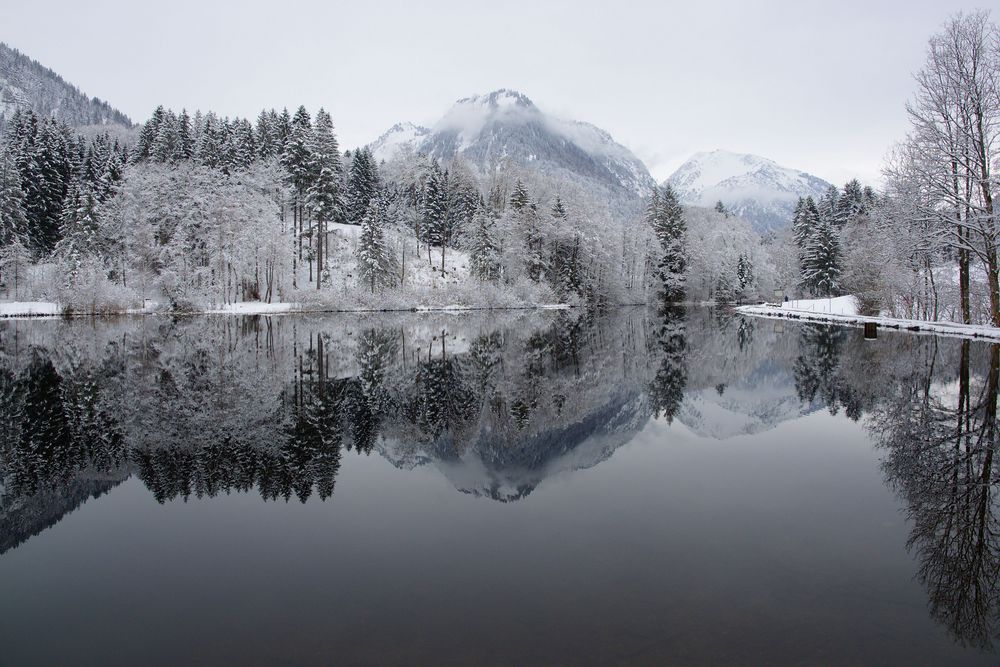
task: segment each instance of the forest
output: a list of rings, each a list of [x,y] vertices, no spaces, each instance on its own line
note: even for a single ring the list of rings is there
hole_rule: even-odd
[[[8,301],[56,301],[64,311],[86,313],[231,310],[243,303],[292,304],[301,309],[332,310],[534,306],[552,304],[594,307],[659,301],[736,303],[796,297],[854,295],[859,313],[1000,326],[999,226],[994,206],[996,151],[1000,132],[1000,32],[986,12],[953,16],[930,41],[914,95],[904,108],[912,129],[890,152],[879,187],[852,180],[818,198],[801,197],[786,228],[761,235],[720,202],[712,209],[682,205],[669,184],[652,188],[645,199],[609,209],[577,184],[505,160],[480,168],[458,155],[444,162],[409,150],[380,163],[366,146],[342,151],[327,110],[263,110],[254,121],[158,107],[130,140],[104,133],[79,134],[58,120],[27,110],[14,112],[0,138],[0,289]]]

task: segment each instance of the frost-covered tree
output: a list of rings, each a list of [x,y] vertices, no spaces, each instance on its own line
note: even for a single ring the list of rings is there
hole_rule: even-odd
[[[377,196],[379,188],[379,178],[377,166],[369,149],[365,147],[354,151],[352,158],[347,184],[346,202],[347,222],[358,225],[367,212],[370,202]]]
[[[683,209],[672,187],[668,184],[659,189],[655,190],[647,208],[646,219],[652,230],[659,246],[655,262],[655,272],[658,279],[660,295],[665,302],[679,302],[686,298],[687,244],[687,231]]]
[[[362,219],[357,248],[358,271],[362,284],[370,289],[371,293],[375,293],[376,289],[391,286],[395,281],[396,261],[391,249],[386,241],[383,228],[384,223],[378,199],[374,198],[369,204],[368,210]]]
[[[530,202],[530,197],[524,185],[519,178],[516,182],[515,187],[510,196],[509,204],[514,210],[519,211],[525,208]]]
[[[842,268],[840,243],[837,230],[833,222],[828,220],[821,220],[810,236],[804,250],[802,269],[803,285],[816,296],[831,296],[840,289]]]
[[[54,250],[54,255],[60,265],[64,280],[64,286],[71,287],[76,284],[87,267],[100,261],[100,225],[98,217],[96,200],[90,191],[82,192],[75,187],[67,199],[61,222],[61,237]]]
[[[25,209],[25,197],[21,187],[21,177],[12,158],[7,151],[0,147],[0,248],[16,242],[25,243],[28,225],[27,215]]]
[[[430,261],[430,246],[439,246],[441,250],[443,272],[446,243],[448,239],[448,186],[446,173],[442,172],[438,164],[435,160],[431,165],[423,190],[421,206],[422,221],[421,225],[424,236],[424,240],[428,245],[428,261]]]
[[[342,171],[338,145],[330,116],[324,109],[320,108],[316,116],[309,152],[312,160],[311,170],[314,176],[307,192],[307,205],[315,227],[317,258],[317,273],[316,288],[319,290],[327,272],[326,261],[327,230],[329,223],[339,221],[342,215],[343,205],[341,189]]]
[[[303,239],[305,232],[306,194],[314,179],[313,161],[310,148],[313,140],[313,133],[311,117],[304,106],[300,106],[291,121],[291,130],[282,155],[281,162],[285,169],[289,183],[293,191],[293,229],[295,233],[298,261],[303,260]],[[293,281],[295,278],[295,268],[293,268]]]
[[[472,220],[471,227],[468,237],[468,250],[470,257],[470,268],[473,275],[484,282],[498,282],[501,276],[500,248],[494,234],[495,219],[488,214],[484,205],[480,205],[476,210]]]

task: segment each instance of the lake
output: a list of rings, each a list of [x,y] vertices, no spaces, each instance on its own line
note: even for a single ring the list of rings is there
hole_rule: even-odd
[[[747,318],[723,310],[620,309],[593,316],[575,311],[46,320],[0,322],[0,664],[371,664],[928,665],[995,664],[1000,627],[1000,540],[996,418],[1000,346],[975,341],[883,331],[867,342],[860,329]]]

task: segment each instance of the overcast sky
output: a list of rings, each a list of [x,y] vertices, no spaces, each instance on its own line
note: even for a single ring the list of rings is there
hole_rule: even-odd
[[[759,154],[839,183],[853,175],[874,179],[887,149],[907,131],[903,104],[912,91],[912,72],[921,65],[927,39],[951,13],[983,6],[953,0],[676,2],[425,1],[283,2],[250,0],[238,4],[182,0],[152,3],[90,0],[5,3],[0,37],[91,94],[107,100],[136,120],[143,121],[157,104],[253,117],[264,107],[325,106],[332,113],[343,147],[367,144],[398,120],[431,124],[458,98],[503,87],[521,90],[545,111],[599,125],[643,159],[659,181],[694,152],[719,148]]]

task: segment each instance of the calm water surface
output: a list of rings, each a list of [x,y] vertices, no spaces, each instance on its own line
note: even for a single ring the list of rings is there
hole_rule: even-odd
[[[999,346],[953,339],[880,332],[878,341],[864,341],[860,330],[746,319],[721,311],[692,309],[667,313],[624,309],[591,318],[573,314],[226,317],[0,322],[0,664],[670,664],[689,665],[996,664],[1000,626],[1000,540],[995,449]]]

